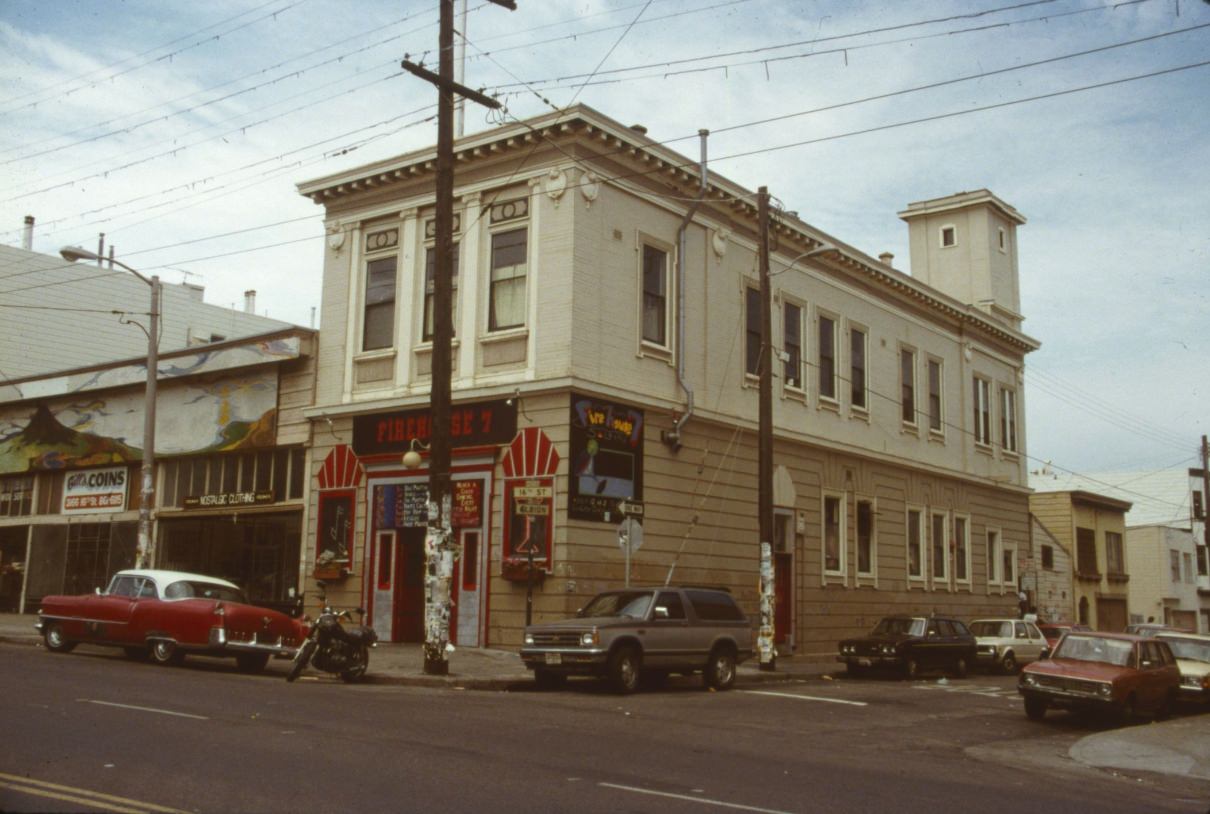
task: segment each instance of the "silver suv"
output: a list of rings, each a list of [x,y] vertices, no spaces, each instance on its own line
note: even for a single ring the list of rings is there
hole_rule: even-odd
[[[586,675],[607,678],[621,694],[637,690],[641,676],[658,682],[671,673],[688,674],[701,673],[707,686],[721,691],[734,685],[737,665],[752,656],[752,626],[729,593],[719,589],[687,587],[619,589],[597,595],[571,619],[526,626],[521,657],[541,687],[557,686],[569,675]]]

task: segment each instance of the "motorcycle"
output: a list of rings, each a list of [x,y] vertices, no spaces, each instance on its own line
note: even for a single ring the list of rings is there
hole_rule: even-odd
[[[364,676],[368,668],[369,648],[377,646],[378,636],[372,628],[364,625],[366,611],[362,608],[355,609],[360,616],[360,624],[344,626],[341,619],[352,622],[352,615],[346,610],[337,610],[327,604],[326,594],[321,594],[322,611],[310,628],[306,638],[296,653],[286,679],[292,683],[310,663],[317,669],[338,675],[347,683],[356,682]],[[324,582],[319,582],[320,590],[324,591]]]

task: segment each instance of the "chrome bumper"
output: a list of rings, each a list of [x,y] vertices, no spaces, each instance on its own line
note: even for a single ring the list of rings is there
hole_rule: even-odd
[[[246,652],[263,653],[280,658],[293,658],[299,648],[293,646],[285,645],[279,636],[271,641],[259,641],[255,633],[250,641],[229,640],[226,635],[226,628],[212,627],[210,631],[209,644],[212,649],[235,652]]]

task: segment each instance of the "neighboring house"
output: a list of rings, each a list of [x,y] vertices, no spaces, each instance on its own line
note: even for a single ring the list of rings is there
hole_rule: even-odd
[[[132,321],[145,324],[150,305],[150,287],[129,272],[117,267],[99,267],[94,264],[69,262],[61,258],[9,246],[0,246],[0,400],[16,396],[7,385],[9,380],[114,361],[147,353],[147,335],[134,325],[122,323],[117,312]],[[163,281],[160,353],[202,344],[267,333],[291,327],[288,323],[250,313],[254,292],[248,292],[242,311],[203,303],[203,287]]]
[[[1072,556],[1055,535],[1051,533],[1037,517],[1031,516],[1031,546],[1022,559],[1020,589],[1027,594],[1028,605],[1044,621],[1070,621],[1075,619]]]
[[[756,489],[759,339],[758,216],[754,192],[713,173],[699,180],[698,163],[583,105],[465,137],[456,143],[453,416],[454,530],[461,546],[451,635],[459,646],[518,645],[525,617],[529,553],[538,567],[534,618],[567,615],[600,589],[672,581],[726,586],[754,614],[759,554]],[[888,611],[947,612],[967,617],[1017,612],[1018,552],[1030,543],[1022,377],[1025,355],[1039,346],[1020,330],[1016,229],[1025,218],[986,189],[910,204],[902,213],[912,246],[912,277],[783,211],[773,216],[774,486],[778,647],[829,660],[839,639],[866,630]],[[430,440],[431,311],[435,151],[426,149],[299,184],[300,192],[324,207],[327,234],[312,468],[320,470],[304,556],[311,574],[333,580],[328,594],[365,607],[387,641],[422,640],[426,470],[404,470],[400,455]],[[624,551],[619,542],[623,503],[642,508],[641,528]]]
[[[1129,622],[1128,566],[1125,555],[1125,516],[1131,507],[1130,503],[1090,492],[1089,491],[1036,492],[1028,497],[1031,514],[1074,559],[1071,594],[1075,613],[1074,620],[1104,631],[1122,631]]]
[[[1210,507],[1210,487],[1206,470],[1190,468],[1188,472],[1187,493],[1190,498],[1190,522],[1192,542],[1194,546],[1197,593],[1198,593],[1199,629],[1203,632],[1210,632],[1210,537],[1207,532],[1207,512]]]
[[[1189,530],[1167,526],[1152,525],[1127,528],[1126,534],[1127,562],[1130,575],[1129,594],[1131,623],[1157,621],[1195,631],[1199,630],[1199,602],[1196,568],[1196,549],[1193,536]]]

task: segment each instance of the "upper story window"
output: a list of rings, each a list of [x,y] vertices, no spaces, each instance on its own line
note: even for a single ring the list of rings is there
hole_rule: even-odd
[[[668,253],[645,243],[642,247],[642,340],[665,348],[669,346],[668,335],[669,311],[668,306]]]
[[[927,362],[928,390],[928,424],[930,432],[939,434],[943,432],[943,401],[942,397],[943,377],[942,361],[930,358]]]
[[[1077,527],[1076,532],[1077,541],[1076,560],[1076,570],[1078,574],[1092,576],[1099,575],[1099,570],[1096,546],[1095,529]]]
[[[1002,449],[1008,452],[1017,452],[1016,404],[1015,391],[1007,388],[1001,388],[1000,432]]]
[[[800,306],[794,303],[786,302],[784,306],[784,335],[785,367],[784,374],[786,387],[800,390],[803,388],[802,371],[802,310]]]
[[[980,445],[991,445],[991,413],[990,394],[991,390],[989,381],[975,375],[973,379],[974,395],[973,405],[974,415],[974,435],[976,443]]]
[[[874,519],[875,515],[873,502],[868,500],[857,500],[856,506],[857,540],[856,539],[857,569],[858,575],[871,575],[875,572],[876,554],[874,532]]]
[[[818,365],[819,373],[819,395],[821,399],[835,400],[837,396],[836,375],[836,321],[831,317],[820,314],[818,327],[819,331]]]
[[[941,247],[952,247],[957,246],[956,227],[952,225],[941,226],[940,233],[940,243]]]
[[[1008,247],[1007,242],[1007,235],[1006,230],[1002,227],[998,227],[998,249],[1002,252],[1006,252]]]
[[[1055,566],[1054,561],[1054,547],[1050,545],[1041,545],[1041,559],[1042,567],[1047,570],[1054,570]]]
[[[366,263],[362,349],[366,351],[392,347],[394,343],[398,234],[397,227],[367,234],[365,243]]]
[[[1180,552],[1175,549],[1169,549],[1170,559],[1171,581],[1174,583],[1181,583],[1181,563]]]
[[[745,296],[746,354],[745,359],[745,370],[748,375],[758,375],[760,371],[760,360],[762,348],[762,337],[760,313],[760,294],[757,288],[745,287]]]
[[[867,340],[867,334],[863,329],[852,327],[850,331],[850,398],[852,407],[864,410],[868,408],[866,372]]]
[[[923,513],[920,509],[908,508],[906,516],[907,568],[908,579],[924,579],[924,562],[926,554],[922,544],[922,527]]]
[[[527,285],[527,227],[494,233],[491,236],[491,258],[488,331],[496,331],[522,327],[525,323]]]
[[[901,417],[904,424],[916,425],[916,422],[915,351],[907,348],[901,348],[900,354],[901,404]]]
[[[16,476],[8,476],[0,478],[0,517],[29,516],[32,512],[32,501],[34,489],[34,477],[30,475],[20,475]]]
[[[434,315],[436,266],[436,252],[435,247],[428,247],[426,251],[424,317],[422,336],[423,341],[432,341],[435,332]],[[452,268],[451,291],[451,317],[453,325],[452,336],[456,335],[457,317],[457,297],[459,270],[459,243],[453,242],[451,249],[451,264]]]
[[[1105,531],[1107,570],[1108,574],[1125,574],[1125,564],[1122,533],[1117,532]]]

